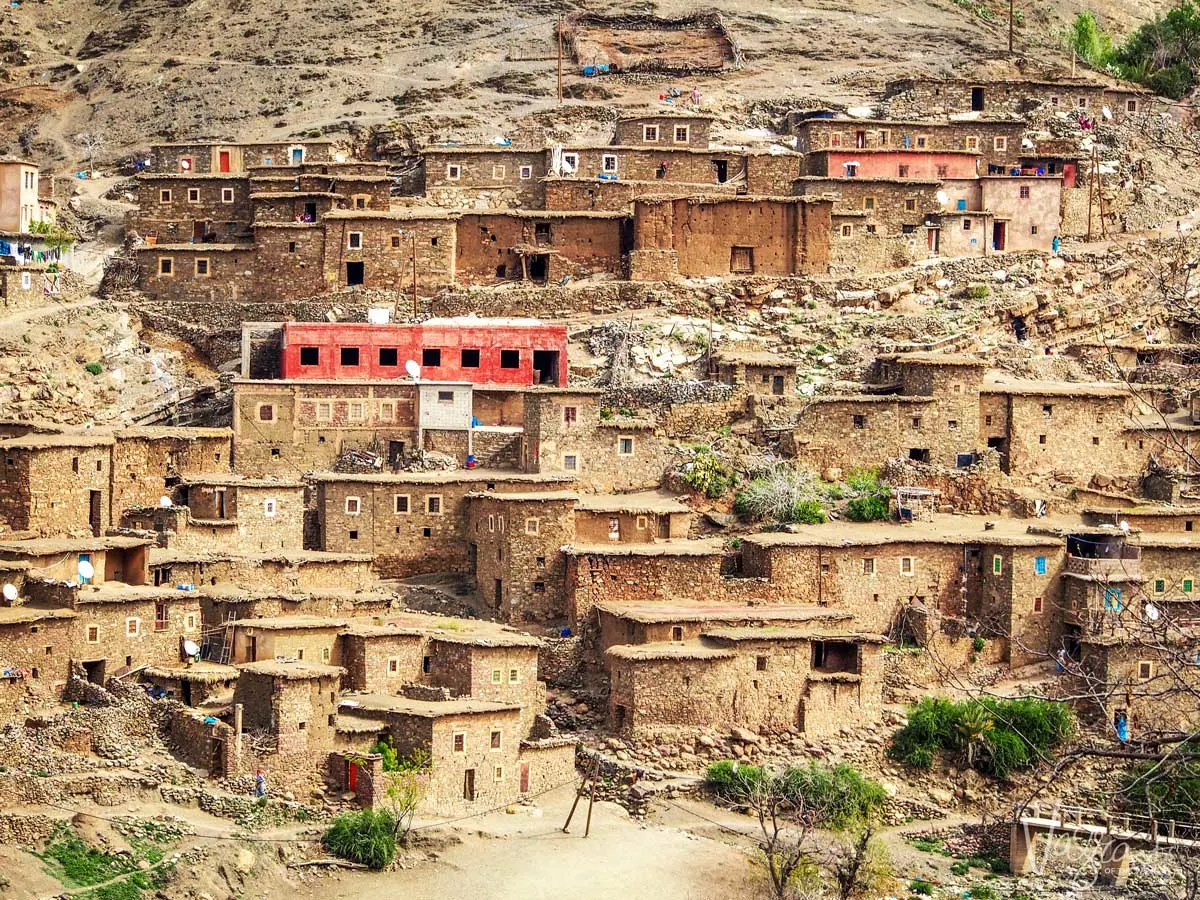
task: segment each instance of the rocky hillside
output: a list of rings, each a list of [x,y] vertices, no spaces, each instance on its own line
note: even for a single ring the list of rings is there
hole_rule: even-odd
[[[73,167],[92,152],[106,162],[154,142],[206,137],[256,139],[336,131],[360,132],[391,123],[418,138],[483,139],[533,116],[556,122],[554,59],[511,61],[508,56],[550,55],[555,17],[584,7],[559,0],[534,0],[514,6],[462,0],[374,0],[370,4],[323,0],[17,0],[0,10],[0,152],[18,152]],[[752,3],[748,0],[730,0],[719,6],[747,61],[739,71],[697,80],[713,108],[737,125],[767,124],[753,113],[763,103],[767,113],[784,101],[863,103],[887,79],[918,71],[965,71],[984,64],[1003,75],[1007,64],[986,63],[1002,55],[1008,38],[1004,0],[879,0]],[[1018,4],[1017,65],[1032,70],[1061,57],[1057,35],[1082,5],[1082,0],[1055,4]],[[567,95],[608,105],[651,101],[670,82],[661,78],[583,80],[568,65]],[[1103,0],[1089,4],[1119,34],[1164,3]],[[587,9],[678,16],[694,11],[700,4],[668,0],[660,3],[587,4]],[[579,103],[567,106],[567,121],[579,121]]]

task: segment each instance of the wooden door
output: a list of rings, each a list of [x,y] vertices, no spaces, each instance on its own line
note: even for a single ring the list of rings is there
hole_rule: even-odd
[[[520,765],[520,793],[528,793],[529,789],[530,762],[522,762]]]

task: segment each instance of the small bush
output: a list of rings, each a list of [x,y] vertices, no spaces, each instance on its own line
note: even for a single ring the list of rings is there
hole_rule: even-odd
[[[950,872],[957,876],[962,876],[967,874],[970,870],[971,866],[966,860],[958,860],[950,865]]]
[[[789,509],[784,510],[778,519],[781,524],[791,524],[795,523],[808,524],[824,524],[827,520],[827,515],[821,504],[816,500],[799,501]]]
[[[728,799],[736,799],[748,793],[759,786],[765,778],[765,772],[761,767],[743,764],[733,760],[722,760],[709,765],[706,771],[706,782],[711,790],[719,796]]]
[[[912,894],[923,896],[932,896],[934,888],[931,883],[919,878],[910,883],[909,889]]]
[[[865,777],[852,766],[843,763],[833,766],[812,762],[806,765],[790,767],[778,774],[772,774],[757,766],[743,764],[733,760],[724,760],[711,764],[706,771],[707,786],[717,795],[736,802],[767,784],[768,780],[773,791],[815,812],[822,826],[837,831],[858,827],[874,819],[886,800],[886,790],[877,782]]]
[[[826,521],[826,513],[821,501],[821,492],[812,474],[799,472],[785,464],[778,464],[756,477],[736,495],[734,507],[735,512],[759,520],[768,520],[783,524],[797,523],[818,524]]]
[[[973,640],[972,645],[974,652],[978,653],[983,651],[985,644],[985,639],[977,635]]]
[[[94,376],[98,376],[104,371],[100,362],[90,362],[85,367],[85,371]]]
[[[1000,900],[1000,896],[994,888],[987,884],[974,884],[969,890],[970,897],[974,900]]]
[[[890,514],[890,494],[867,494],[850,500],[847,505],[847,517],[854,521],[865,522],[886,520]]]
[[[389,866],[395,860],[397,821],[388,810],[367,810],[344,813],[335,818],[324,837],[324,845],[334,855],[380,870]]]
[[[986,299],[990,294],[990,288],[986,285],[973,285],[968,290],[967,294],[970,299],[979,300]]]
[[[698,447],[692,460],[684,465],[681,470],[682,480],[692,489],[702,493],[710,499],[720,498],[737,483],[737,473],[707,447]]]

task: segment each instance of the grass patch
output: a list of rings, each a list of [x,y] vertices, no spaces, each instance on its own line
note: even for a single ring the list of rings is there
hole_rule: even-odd
[[[335,855],[367,866],[373,869],[381,870],[391,865],[396,855],[398,823],[395,816],[388,810],[366,810],[341,814],[334,819],[324,838],[325,847]]]

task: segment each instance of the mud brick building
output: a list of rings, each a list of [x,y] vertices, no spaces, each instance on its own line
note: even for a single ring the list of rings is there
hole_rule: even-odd
[[[533,487],[571,487],[575,479],[567,474],[544,475],[468,469],[436,472],[365,475],[320,472],[310,476],[314,486],[321,546],[325,551],[370,553],[381,577],[392,578],[469,568],[469,548],[466,521],[466,495],[481,489],[500,492],[526,491]]]
[[[796,375],[798,364],[797,360],[783,355],[760,351],[731,348],[717,351],[712,355],[712,367],[717,380],[750,394],[766,394],[778,396],[793,396],[797,387]]]
[[[512,279],[543,283],[560,281],[567,277],[578,279],[598,275],[621,279],[624,272],[623,256],[629,250],[630,230],[624,213],[510,210],[462,214],[459,219],[454,273],[462,284],[490,284]]]
[[[389,210],[385,199],[381,209],[338,209],[324,214],[323,241],[318,257],[322,262],[315,272],[306,272],[310,278],[319,273],[322,282],[314,287],[314,292],[354,286],[390,289],[405,295],[411,291],[414,277],[413,262],[415,256],[415,279],[420,290],[431,292],[444,285],[456,283],[458,214],[444,211],[423,209]],[[279,279],[277,288],[294,295],[294,290],[288,286],[287,279],[300,266],[312,267],[313,255],[301,244],[296,244],[291,226],[279,225],[276,229],[257,236],[264,244],[260,260],[264,273]]]
[[[200,600],[194,592],[178,590],[174,587],[132,586],[109,580],[102,584],[82,585],[75,589],[71,605],[78,615],[73,622],[72,657],[81,663],[90,681],[101,685],[108,678],[148,664],[167,663],[180,660],[182,639],[197,640],[201,635]]]
[[[68,671],[64,661],[70,658],[73,636],[73,621],[77,613],[66,607],[23,604],[14,606],[0,606],[0,714],[12,719],[39,707],[57,702],[67,681]],[[0,578],[5,578],[5,573],[0,572]]]
[[[364,590],[377,584],[371,570],[372,557],[364,553],[341,553],[306,550],[259,552],[252,555],[215,551],[178,551],[155,548],[150,553],[151,576],[155,584],[184,584],[212,587],[227,583],[248,586],[265,591],[275,590],[296,593],[312,590],[335,589],[346,591]]]
[[[107,581],[116,581],[128,585],[144,585],[149,581],[148,562],[151,541],[145,538],[124,536],[109,536],[90,538],[41,538],[0,542],[0,560],[25,564],[31,576],[47,581],[100,585]],[[91,576],[84,576],[78,571],[81,562],[89,562],[95,573]]]
[[[314,662],[341,664],[336,653],[339,635],[347,621],[308,615],[240,619],[229,626],[233,630],[231,661],[236,665],[280,658]]]
[[[1045,81],[1034,79],[945,79],[910,78],[887,82],[883,94],[883,105],[891,116],[945,116],[973,112],[996,116],[1021,115],[1038,106],[1067,111],[1081,111],[1096,118],[1106,106],[1117,118],[1132,113],[1147,113],[1154,94],[1144,88],[1129,84],[1111,86],[1104,82],[1073,78]]]
[[[805,156],[805,175],[826,177],[911,178],[923,179],[972,178],[980,174],[982,158],[978,150],[942,150],[864,149],[851,148],[814,151]]]
[[[250,227],[254,217],[251,201],[251,184],[247,178],[234,175],[190,172],[183,173],[144,174],[138,177],[138,210],[128,218],[127,226],[148,241],[165,245],[176,243],[241,243],[251,240]]]
[[[296,166],[306,163],[327,163],[348,160],[350,156],[348,147],[342,142],[324,139],[307,139],[301,142],[291,143],[284,142],[232,143],[179,142],[152,145],[147,161],[147,173],[169,173],[244,174],[253,166]]]
[[[784,275],[814,274],[828,271],[832,202],[806,198],[748,196],[736,198],[714,198],[638,199],[635,204],[633,247],[630,256],[630,278],[641,281],[658,281],[684,277],[761,274]]]
[[[13,532],[31,532],[37,535],[101,536],[110,525],[111,451],[116,439],[110,434],[32,433],[0,441],[0,520]]]
[[[170,488],[179,479],[194,476],[229,473],[232,460],[232,431],[227,428],[169,427],[142,426],[122,429],[115,432],[116,440],[112,447],[111,520],[116,523],[129,508],[158,506],[161,496],[171,493]]]
[[[994,168],[1006,170],[1019,163],[1026,124],[1022,119],[973,119],[965,121],[946,121],[809,117],[793,112],[788,117],[788,129],[797,139],[796,149],[804,155],[827,150],[883,149],[927,151],[971,151],[980,153],[989,171]]]
[[[624,116],[617,118],[611,143],[616,146],[636,146],[656,148],[685,146],[694,148],[707,149],[710,145],[710,135],[713,116],[686,112],[672,112],[653,115],[642,115]]]
[[[429,146],[422,151],[424,166],[424,199],[433,206],[467,210],[504,208],[523,209],[539,209],[545,206],[543,182],[547,172],[547,151],[542,149],[489,146]]]

